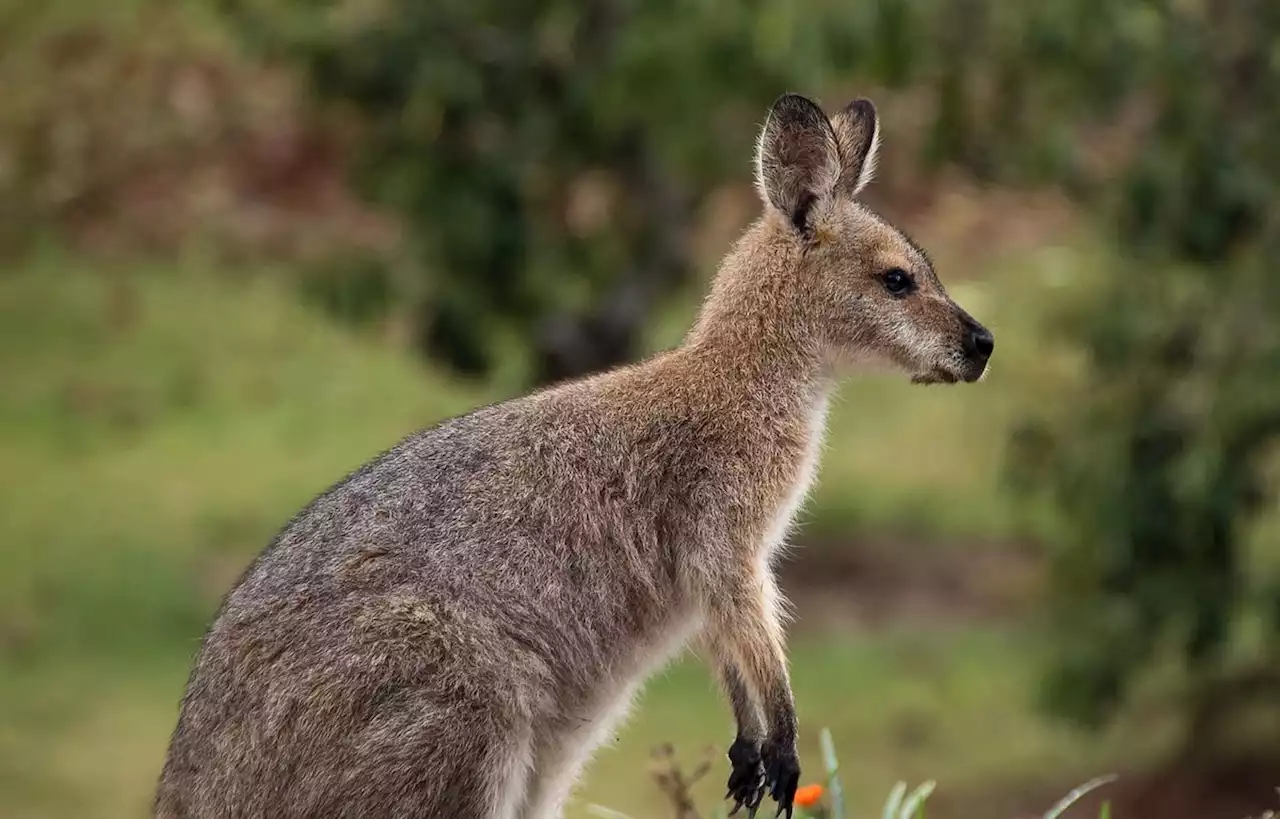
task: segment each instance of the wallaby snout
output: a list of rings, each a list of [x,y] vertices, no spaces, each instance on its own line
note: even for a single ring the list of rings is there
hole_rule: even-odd
[[[967,366],[962,377],[967,383],[979,380],[985,372],[987,365],[994,350],[994,336],[988,329],[967,313],[960,310],[961,320],[964,327],[964,338],[963,351]]]
[[[919,309],[908,320],[913,322],[914,332],[904,334],[912,341],[909,368],[913,370],[912,381],[918,384],[937,384],[974,383],[984,376],[994,348],[994,335],[961,307],[948,299],[937,300],[932,310]]]

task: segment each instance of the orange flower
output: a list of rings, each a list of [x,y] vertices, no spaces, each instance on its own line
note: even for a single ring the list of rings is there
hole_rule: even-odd
[[[800,788],[795,792],[794,803],[799,806],[807,808],[814,806],[820,801],[824,793],[824,789],[822,785],[818,784],[811,784]]]

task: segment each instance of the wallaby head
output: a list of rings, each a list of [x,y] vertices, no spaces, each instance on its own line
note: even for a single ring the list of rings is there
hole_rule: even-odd
[[[770,285],[780,297],[791,337],[802,337],[831,363],[887,364],[921,383],[973,382],[983,376],[994,345],[993,335],[950,298],[937,277],[928,256],[902,232],[857,201],[875,171],[880,133],[875,106],[860,98],[830,117],[808,98],[788,94],[774,102],[758,139],[756,184],[766,212],[722,278],[780,277],[792,280],[790,289],[776,281]],[[737,285],[733,281],[716,283],[720,289],[734,290]]]

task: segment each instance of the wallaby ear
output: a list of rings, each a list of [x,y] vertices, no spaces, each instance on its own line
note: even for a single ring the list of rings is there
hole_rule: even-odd
[[[841,171],[836,188],[841,194],[852,197],[860,193],[873,178],[879,149],[879,127],[876,109],[870,100],[863,98],[853,101],[831,118],[831,125],[836,136],[841,162]]]
[[[824,112],[815,103],[802,96],[787,93],[774,102],[760,134],[757,150],[757,186],[764,203],[782,212],[800,232],[807,232],[809,215],[814,204],[822,198],[830,195],[840,174],[840,156],[835,134]]]

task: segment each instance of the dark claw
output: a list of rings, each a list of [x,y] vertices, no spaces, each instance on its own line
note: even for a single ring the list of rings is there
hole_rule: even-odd
[[[777,818],[785,814],[788,819],[792,818],[794,800],[800,777],[800,768],[793,743],[768,743],[762,751],[762,758],[765,771],[765,781],[770,796],[778,805]]]
[[[732,768],[728,783],[728,788],[725,798],[734,800],[734,805],[728,814],[733,817],[744,805],[748,810],[748,819],[754,819],[757,810],[765,794],[765,770],[762,762],[758,744],[738,736],[730,749],[728,755]]]

